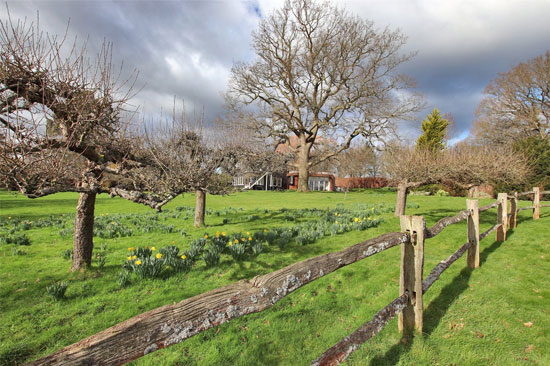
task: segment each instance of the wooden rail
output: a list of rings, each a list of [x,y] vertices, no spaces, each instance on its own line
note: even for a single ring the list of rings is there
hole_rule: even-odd
[[[467,209],[451,217],[443,218],[430,228],[426,229],[424,218],[420,216],[401,216],[401,233],[387,233],[352,246],[341,251],[312,258],[290,265],[275,272],[230,284],[184,300],[178,303],[160,307],[134,317],[31,363],[29,365],[121,365],[155,351],[180,342],[206,330],[241,316],[266,310],[297,289],[338,269],[398,245],[401,246],[400,295],[375,314],[372,319],[330,348],[310,365],[336,365],[348,358],[360,345],[380,332],[395,315],[399,315],[399,331],[410,334],[415,330],[422,332],[423,314],[423,295],[449,266],[468,251],[468,267],[479,268],[479,241],[497,230],[497,241],[505,241],[507,226],[516,224],[517,213],[524,208],[517,208],[517,197],[523,194],[514,193],[511,203],[511,213],[507,214],[508,195],[500,193],[496,202],[479,209],[476,200],[467,200]],[[462,245],[458,250],[435,266],[423,282],[422,278],[424,259],[424,240],[438,235],[445,227],[468,219],[468,242]],[[497,207],[497,223],[484,233],[479,234],[479,213]],[[534,194],[534,204],[529,209],[540,206],[540,193],[536,187],[532,192],[524,192],[524,194]]]

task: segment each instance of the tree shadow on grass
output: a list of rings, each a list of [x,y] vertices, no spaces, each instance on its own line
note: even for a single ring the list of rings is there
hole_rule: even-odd
[[[473,269],[466,267],[447,285],[442,289],[440,293],[429,305],[424,311],[423,331],[422,336],[428,338],[439,325],[442,318],[455,301],[469,286],[469,282]],[[384,355],[377,356],[368,364],[371,366],[392,365],[396,365],[399,361],[402,355],[408,352],[412,346],[412,340],[393,345]],[[480,263],[482,264],[486,262],[490,254],[497,250],[503,243],[495,241],[490,246],[485,248],[480,254]],[[513,235],[512,231],[509,235]]]

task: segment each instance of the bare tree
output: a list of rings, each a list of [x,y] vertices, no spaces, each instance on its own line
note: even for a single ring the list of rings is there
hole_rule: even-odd
[[[370,146],[365,144],[360,146],[351,147],[347,150],[338,156],[337,168],[339,176],[360,177],[376,177],[380,175],[380,165],[378,153]]]
[[[298,138],[299,144],[296,150],[297,160],[295,164],[299,172],[298,191],[307,191],[309,172],[311,167],[344,151],[356,137],[361,136],[367,139],[379,139],[393,132],[394,121],[407,117],[410,112],[417,110],[419,99],[406,90],[412,86],[412,79],[396,73],[397,67],[409,59],[411,55],[402,55],[398,52],[406,39],[399,31],[377,30],[373,23],[351,15],[327,2],[318,2],[307,0],[287,0],[283,7],[261,21],[258,30],[253,33],[253,47],[257,56],[254,62],[236,64],[232,69],[228,99],[254,105],[259,115],[250,122],[257,135],[284,142],[292,135]],[[313,157],[311,151],[319,136],[332,139],[337,142],[332,148]]]
[[[550,133],[550,50],[544,54],[517,65],[507,72],[498,75],[485,89],[485,97],[480,104],[477,111],[477,118],[474,125],[475,139],[481,143],[501,144],[513,140],[533,136],[543,139],[549,139]]]
[[[529,170],[528,162],[524,156],[510,148],[504,146],[496,147],[492,146],[488,147],[476,146],[464,143],[442,151],[435,154],[431,152],[394,144],[389,146],[383,154],[384,170],[390,179],[399,182],[395,216],[399,216],[405,214],[406,200],[408,190],[422,185],[440,183],[466,189],[485,183],[516,183],[521,182],[527,177]]]
[[[169,193],[171,199],[184,192],[195,192],[196,199],[194,227],[204,226],[206,194],[226,194],[232,190],[232,180],[231,175],[236,166],[237,156],[235,149],[231,143],[220,137],[216,138],[214,131],[210,131],[207,138],[203,130],[204,120],[204,114],[188,116],[183,109],[179,117],[174,114],[172,120],[168,123],[157,123],[155,128],[147,133],[145,146],[153,158],[156,167],[155,171],[162,171],[161,176],[156,179],[151,189],[162,192]]]
[[[43,34],[35,23],[0,21],[0,175],[7,186],[17,190],[31,198],[35,198],[59,192],[79,192],[74,232],[74,249],[72,271],[92,264],[94,210],[96,195],[103,192],[118,194],[105,184],[106,176],[117,174],[125,177],[124,172],[143,166],[147,163],[147,156],[132,152],[134,144],[127,134],[128,125],[121,117],[126,102],[131,95],[132,83],[121,82],[111,68],[111,46],[105,45],[95,60],[88,60],[85,47],[79,47],[74,43],[66,47],[65,38],[60,39]],[[163,199],[158,195],[139,194],[132,194],[132,200],[154,207]],[[124,178],[120,186],[130,190],[141,184]]]

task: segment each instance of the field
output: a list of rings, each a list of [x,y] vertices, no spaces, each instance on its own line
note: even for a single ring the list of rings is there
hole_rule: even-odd
[[[399,223],[392,211],[396,194],[383,189],[346,193],[246,192],[222,197],[207,196],[206,228],[192,228],[193,194],[178,198],[166,206],[165,212],[158,214],[143,206],[103,195],[98,198],[96,206],[97,233],[93,266],[89,271],[70,273],[71,230],[77,198],[77,194],[59,194],[34,200],[0,191],[0,327],[0,365],[14,365],[44,356],[131,317],[160,306],[178,301],[238,280],[268,273],[303,259],[339,250],[382,233],[399,230]],[[497,243],[493,234],[481,242],[481,268],[474,270],[467,269],[465,257],[458,260],[424,296],[424,332],[408,344],[401,343],[395,319],[376,337],[365,344],[347,360],[346,365],[550,365],[550,209],[543,207],[540,221],[533,221],[530,209],[520,212],[518,228],[508,232],[508,241]],[[135,365],[307,365],[329,347],[371,318],[374,313],[398,295],[400,249],[393,248],[365,260],[343,268],[296,291],[266,311],[236,319],[166,349],[155,352],[131,363]],[[210,241],[223,233],[232,238],[253,237],[255,233],[285,231],[281,227],[294,232],[292,239],[263,247],[256,254],[248,253],[241,257],[223,253],[218,264],[209,267],[200,258],[188,272],[167,272],[159,278],[140,278],[134,272],[126,285],[119,280],[123,265],[128,262],[129,248],[177,246],[182,252],[195,240],[208,236]],[[429,227],[442,217],[453,215],[466,207],[465,198],[421,196],[410,196],[407,214],[424,215]],[[437,237],[426,241],[425,274],[467,240],[465,222],[448,227]],[[56,301],[46,289],[60,280],[68,283],[65,298]],[[481,213],[481,232],[496,223],[496,210]],[[327,223],[325,235],[312,238],[307,228],[324,219]],[[349,230],[339,229],[338,214],[350,221]],[[481,200],[481,206],[493,200]]]

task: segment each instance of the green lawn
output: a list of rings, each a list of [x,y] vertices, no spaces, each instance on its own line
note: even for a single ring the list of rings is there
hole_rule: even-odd
[[[133,230],[131,237],[95,238],[95,250],[106,252],[106,265],[100,270],[95,259],[91,270],[74,274],[69,271],[70,261],[63,258],[64,251],[72,248],[71,230],[77,194],[59,194],[34,200],[0,191],[0,235],[26,234],[32,245],[0,244],[0,365],[14,365],[46,355],[147,310],[178,301],[244,278],[267,273],[307,258],[338,250],[386,232],[399,230],[399,222],[388,209],[395,203],[395,192],[373,191],[347,193],[245,192],[222,197],[207,196],[207,228],[193,229],[191,209],[195,196],[180,197],[166,206],[167,212],[157,215],[150,209],[124,200],[101,195],[96,203],[96,218],[107,230],[114,227]],[[430,289],[424,298],[424,333],[409,344],[401,344],[395,318],[377,337],[370,340],[351,356],[347,365],[550,365],[550,219],[550,209],[543,207],[540,221],[531,220],[531,210],[521,211],[517,230],[509,231],[507,242],[497,243],[493,234],[481,242],[481,268],[472,271],[467,268],[465,257],[458,260]],[[155,352],[130,364],[135,365],[307,365],[329,347],[350,333],[398,295],[400,249],[394,248],[342,269],[297,290],[266,311],[236,319],[166,349]],[[249,255],[241,262],[224,253],[218,266],[208,269],[200,259],[189,273],[177,273],[162,279],[139,279],[134,276],[127,287],[121,288],[116,280],[128,254],[128,247],[176,245],[183,250],[188,248],[191,241],[206,234],[252,232],[317,221],[317,217],[303,214],[311,208],[349,210],[359,217],[358,210],[375,220],[383,219],[378,226],[324,237],[308,245],[299,245],[293,240],[283,248],[273,245],[257,256]],[[428,226],[465,208],[465,198],[410,196],[407,214],[424,215]],[[464,222],[449,227],[425,244],[425,274],[466,241],[466,226]],[[54,301],[45,290],[53,281],[67,281],[66,300]],[[486,230],[496,222],[496,209],[481,214],[481,231]],[[143,232],[141,225],[153,224],[150,232]],[[480,207],[492,201],[481,200]]]

